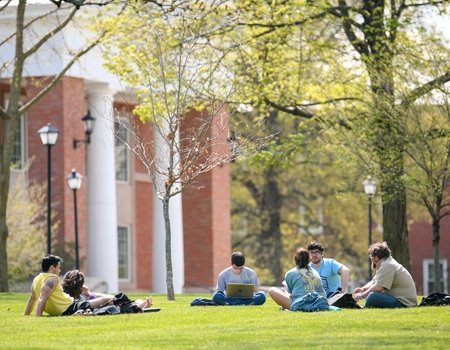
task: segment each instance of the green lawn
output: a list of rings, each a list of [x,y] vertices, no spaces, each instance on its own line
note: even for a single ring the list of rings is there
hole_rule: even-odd
[[[22,316],[27,297],[24,293],[0,293],[0,349],[203,349],[363,349],[369,348],[386,349],[450,349],[450,307],[438,307],[386,310],[344,310],[336,312],[305,313],[280,311],[270,298],[264,306],[234,307],[190,307],[190,301],[197,297],[211,297],[207,295],[177,295],[175,302],[168,302],[164,295],[154,295],[154,305],[163,308],[159,313],[108,316],[48,317],[39,318]],[[134,298],[143,297],[143,294],[130,294]]]

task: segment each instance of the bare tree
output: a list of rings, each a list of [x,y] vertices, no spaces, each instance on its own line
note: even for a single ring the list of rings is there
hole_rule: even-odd
[[[141,123],[128,123],[122,119],[117,120],[132,135],[129,139],[116,135],[129,148],[144,165],[153,184],[156,195],[162,203],[165,226],[165,252],[167,295],[168,300],[175,300],[173,281],[172,256],[171,257],[172,237],[170,213],[170,200],[188,187],[202,187],[196,180],[200,175],[231,161],[237,156],[252,152],[259,144],[253,140],[241,140],[236,134],[229,132],[229,110],[227,104],[235,90],[223,61],[223,53],[214,49],[203,35],[214,22],[210,19],[213,11],[206,6],[200,9],[195,6],[167,16],[162,16],[156,21],[152,23],[145,19],[154,17],[146,7],[135,8],[129,12],[130,19],[122,23],[116,23],[115,44],[108,53],[110,69],[135,88],[136,94],[140,102],[134,110],[135,114],[140,117]],[[134,39],[130,40],[131,32]]]

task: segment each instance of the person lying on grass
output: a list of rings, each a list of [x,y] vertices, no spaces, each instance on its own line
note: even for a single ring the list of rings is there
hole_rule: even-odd
[[[115,296],[110,294],[106,294],[95,292],[90,291],[88,287],[84,284],[85,282],[84,274],[78,270],[73,270],[66,272],[61,283],[64,292],[74,298],[74,301],[86,301],[93,300],[99,298],[107,297],[109,300],[113,300]],[[136,300],[135,303],[138,307],[142,309],[150,307],[152,304],[152,300],[149,296],[146,300]]]
[[[42,260],[41,264],[42,272],[34,278],[31,288],[31,294],[27,303],[24,314],[29,316],[37,303],[36,312],[37,317],[42,316],[44,312],[52,316],[71,315],[81,310],[89,310],[101,307],[109,304],[114,301],[108,296],[103,296],[88,301],[76,300],[72,297],[63,291],[59,278],[61,270],[61,264],[63,260],[59,256],[51,255],[46,255]],[[143,307],[148,307],[152,303],[149,297]]]
[[[307,250],[299,247],[294,255],[294,259],[296,266],[288,271],[285,276],[285,282],[286,288],[282,289],[275,287],[269,288],[269,294],[276,303],[286,310],[297,311],[314,311],[337,310],[340,309],[329,305],[326,298],[326,293],[323,287],[320,276],[316,270],[309,265],[309,254]]]
[[[113,300],[114,296],[110,294],[104,294],[90,291],[88,287],[84,284],[85,282],[84,274],[78,270],[71,270],[65,274],[61,283],[64,292],[68,294],[76,300],[86,301],[95,299],[101,297],[107,297]]]

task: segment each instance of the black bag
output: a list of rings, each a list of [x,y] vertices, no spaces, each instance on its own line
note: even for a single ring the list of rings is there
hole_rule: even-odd
[[[118,306],[112,305],[107,305],[94,310],[94,315],[111,315],[120,314],[120,309]]]
[[[335,306],[341,308],[357,309],[361,309],[363,307],[357,303],[354,299],[352,295],[353,294],[338,292],[333,293],[328,300],[329,305]]]
[[[191,302],[191,306],[219,306],[213,300],[201,298],[196,298]]]
[[[80,311],[84,312],[85,311],[92,311],[92,309],[89,302],[88,301],[78,300],[76,301],[74,301],[69,307],[62,315],[71,315],[75,314]]]
[[[436,292],[432,293],[425,297],[423,297],[421,302],[418,306],[443,306],[450,305],[450,295],[442,293]]]
[[[127,295],[123,293],[119,293],[115,295],[113,300],[113,304],[119,308],[121,314],[122,313],[141,313],[142,309],[137,306],[133,301],[129,299]]]

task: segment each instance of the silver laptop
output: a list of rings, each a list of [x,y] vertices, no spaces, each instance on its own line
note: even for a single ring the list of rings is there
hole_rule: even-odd
[[[254,289],[254,285],[252,284],[228,283],[227,286],[227,295],[228,297],[239,298],[252,298],[253,296]]]

